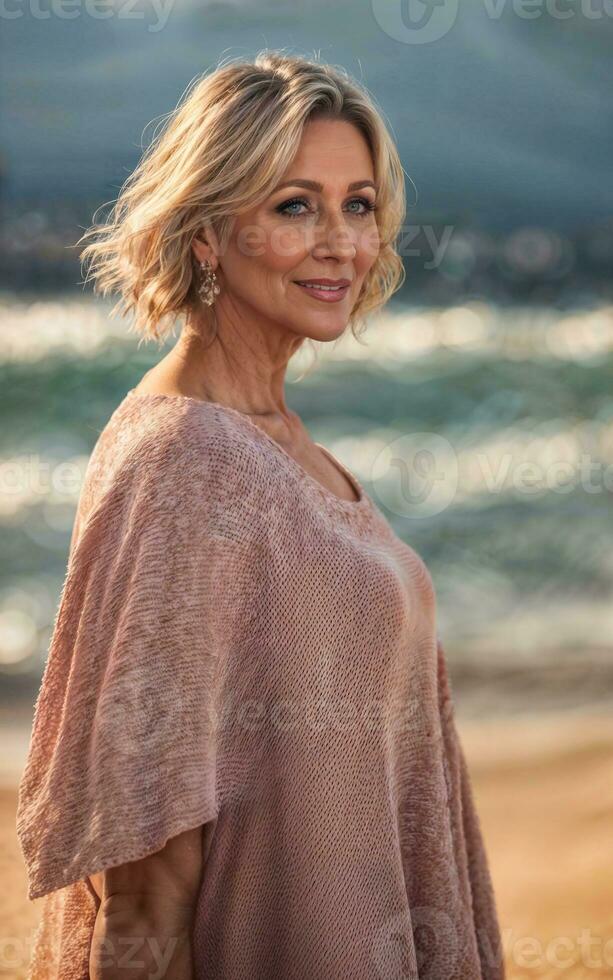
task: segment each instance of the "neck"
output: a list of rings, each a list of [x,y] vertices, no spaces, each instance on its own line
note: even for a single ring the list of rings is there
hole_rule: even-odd
[[[296,427],[296,416],[287,406],[284,387],[288,361],[303,340],[285,331],[283,337],[278,330],[267,332],[241,326],[233,330],[219,328],[213,339],[207,328],[187,322],[179,340],[159,365],[161,371],[181,392],[194,397],[230,406],[277,429],[280,437],[290,438]]]

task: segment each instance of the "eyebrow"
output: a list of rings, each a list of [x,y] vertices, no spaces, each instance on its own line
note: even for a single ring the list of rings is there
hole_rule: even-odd
[[[276,191],[288,186],[298,186],[318,191],[323,191],[323,185],[316,181],[297,178],[296,179],[285,181],[277,186]],[[361,180],[349,184],[347,190],[350,191],[359,189],[363,187],[370,186],[376,191],[378,187],[370,180]]]

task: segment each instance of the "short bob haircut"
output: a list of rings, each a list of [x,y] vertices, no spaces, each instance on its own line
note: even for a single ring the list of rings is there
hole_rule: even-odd
[[[296,155],[305,124],[315,116],[350,121],[362,132],[370,148],[378,191],[376,212],[380,249],[348,321],[354,336],[365,315],[382,307],[404,280],[404,268],[395,243],[405,215],[404,173],[396,147],[370,94],[343,69],[300,56],[264,49],[252,62],[242,59],[221,65],[192,81],[160,133],[154,137],[120,191],[106,224],[91,225],[76,245],[94,238],[81,252],[81,261],[89,265],[84,284],[95,279],[94,292],[106,296],[109,291],[121,296],[110,316],[134,314],[132,329],[143,339],[164,340],[178,318],[198,309],[205,324],[216,327],[214,308],[202,304],[197,291],[201,275],[191,247],[192,240],[208,223],[216,230],[222,253],[230,236],[233,216],[262,202],[271,194]]]

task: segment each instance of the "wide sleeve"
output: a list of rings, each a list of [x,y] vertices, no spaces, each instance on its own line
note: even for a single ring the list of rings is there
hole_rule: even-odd
[[[87,515],[79,518],[78,533],[73,533],[66,575],[35,711],[28,755],[18,792],[17,831],[28,874],[28,899],[34,899],[113,866],[141,858],[162,848],[169,838],[216,818],[219,806],[216,793],[217,703],[218,680],[225,650],[232,641],[228,587],[234,578],[238,539],[224,531],[223,483],[213,460],[176,440],[163,440],[122,456],[121,462],[107,472]]]
[[[483,980],[505,980],[504,954],[501,937],[495,896],[482,829],[476,806],[470,773],[456,725],[453,698],[442,641],[437,635],[437,651],[439,707],[446,751],[446,764],[451,796],[455,804],[455,815],[463,845],[463,859],[467,866],[476,939],[479,952]]]

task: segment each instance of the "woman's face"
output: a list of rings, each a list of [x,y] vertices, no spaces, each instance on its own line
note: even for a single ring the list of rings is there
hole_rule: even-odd
[[[367,274],[377,258],[380,243],[374,207],[376,200],[373,165],[367,142],[358,129],[348,121],[313,119],[306,125],[296,158],[277,188],[266,201],[235,218],[230,241],[216,268],[221,291],[216,300],[218,315],[226,313],[231,321],[238,315],[247,324],[253,316],[259,321],[273,323],[293,334],[318,340],[333,340],[345,329]],[[298,282],[312,279],[342,280],[349,284],[338,291],[320,293]]]

